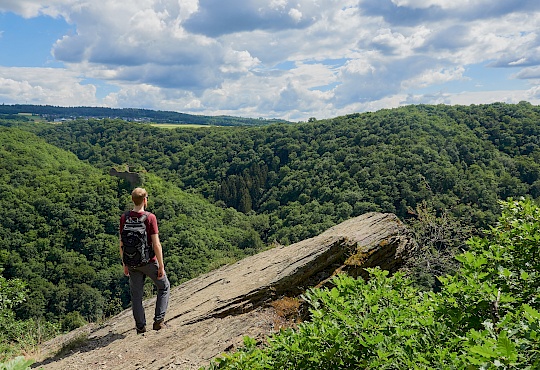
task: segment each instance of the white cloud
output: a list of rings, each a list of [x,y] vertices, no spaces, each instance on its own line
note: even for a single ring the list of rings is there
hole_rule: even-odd
[[[248,51],[240,51],[230,50],[225,53],[224,60],[224,64],[220,68],[221,71],[225,73],[249,73],[250,70],[260,64],[260,62],[257,58],[253,58]]]
[[[538,84],[532,88],[528,91],[530,98],[524,100],[532,102],[535,104],[540,104],[540,84]]]
[[[120,91],[116,93],[112,93],[105,97],[103,100],[106,106],[115,107],[129,107],[131,101],[139,101],[139,107],[144,108],[154,107],[160,104],[160,101],[164,96],[161,89],[147,84],[139,84],[132,86],[126,86]]]
[[[539,104],[540,100],[538,96],[534,96],[534,89],[522,90],[511,91],[505,90],[493,91],[471,92],[465,92],[458,94],[449,95],[448,100],[449,104],[469,105],[472,104],[483,104],[497,102],[511,103],[515,104],[521,101],[528,101],[534,104]]]
[[[0,11],[11,11],[21,15],[26,18],[38,16],[43,8],[39,1],[27,0],[5,0],[0,3]]]
[[[297,23],[301,21],[302,19],[302,12],[297,9],[293,8],[291,9],[290,9],[288,13],[291,18]]]
[[[5,103],[25,103],[74,106],[77,105],[97,105],[96,92],[96,87],[91,84],[82,84],[82,78],[76,73],[54,68],[42,68],[0,67],[0,100]]]
[[[0,69],[1,86],[0,98],[56,105],[100,105],[162,109],[209,114],[224,114],[305,119],[312,116],[321,118],[361,110],[370,110],[414,102],[451,102],[491,100],[510,101],[522,98],[538,99],[537,82],[540,76],[540,4],[535,0],[506,1],[500,0],[294,0],[132,0],[2,0],[0,11],[11,11],[26,17],[45,15],[64,18],[75,30],[59,39],[51,48],[57,61],[64,63],[65,69]],[[506,92],[503,87],[491,93],[474,91],[455,94],[444,92],[446,83],[466,83],[467,65],[481,65],[516,68],[515,78],[531,83],[519,91]],[[86,78],[100,80],[119,88],[101,100],[97,98],[99,86],[85,83]],[[418,93],[419,88],[429,89],[429,96]],[[494,67],[483,77],[498,71]]]
[[[269,4],[269,7],[272,9],[284,9],[286,6],[288,2],[288,0],[271,0]]]
[[[515,76],[516,78],[523,79],[539,79],[540,81],[540,66],[536,66],[534,67],[524,68],[518,72]]]
[[[392,54],[396,54],[403,57],[413,55],[416,51],[416,49],[421,48],[425,43],[427,38],[430,34],[430,30],[424,26],[407,29],[407,34],[390,30],[392,29],[384,28],[378,30],[376,35],[371,40],[369,45],[374,46],[381,50]]]
[[[481,5],[488,4],[492,2],[492,0],[454,0],[450,1],[444,0],[391,0],[391,2],[399,7],[406,7],[416,9],[426,9],[432,7],[439,7],[443,9],[462,9],[468,7]]]
[[[464,76],[465,68],[462,66],[456,66],[458,67],[437,69],[425,70],[420,73],[412,78],[408,80],[403,81],[402,86],[405,90],[417,88],[422,88],[434,85],[440,85],[448,82],[467,79]]]

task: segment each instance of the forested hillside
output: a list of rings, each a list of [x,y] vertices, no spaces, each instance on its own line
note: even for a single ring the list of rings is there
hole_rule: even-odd
[[[447,210],[464,222],[479,227],[485,227],[495,220],[498,212],[497,200],[513,196],[529,195],[535,198],[540,195],[540,135],[540,109],[525,102],[516,105],[500,104],[474,106],[411,106],[306,123],[273,125],[254,128],[222,128],[165,130],[113,120],[83,120],[49,128],[38,134],[51,143],[73,152],[81,159],[101,168],[117,164],[128,164],[156,174],[185,190],[202,194],[205,198],[246,213],[253,212],[270,216],[269,228],[263,235],[266,241],[276,240],[284,244],[310,237],[343,220],[373,210],[396,213],[403,218],[409,217],[419,203],[426,202],[437,210]]]
[[[169,279],[176,284],[223,264],[255,252],[274,242],[288,244],[316,235],[334,224],[369,211],[395,212],[402,220],[417,219],[422,209],[433,209],[436,215],[451,215],[454,229],[484,228],[494,224],[500,211],[498,200],[523,196],[538,198],[540,194],[540,108],[524,102],[517,104],[500,104],[461,106],[412,106],[294,124],[275,124],[258,127],[219,127],[164,129],[118,119],[82,119],[55,125],[16,119],[0,119],[0,206],[2,210],[0,264],[3,277],[15,283],[20,279],[29,287],[25,304],[16,306],[17,320],[41,318],[68,329],[78,324],[78,319],[95,320],[114,313],[128,304],[127,280],[122,274],[119,263],[117,233],[119,214],[130,205],[128,182],[107,175],[111,166],[127,165],[143,174],[150,195],[149,208],[158,215]]]
[[[7,280],[19,279],[28,286],[25,303],[16,307],[18,321],[43,319],[68,330],[82,320],[94,321],[115,313],[126,307],[129,301],[127,278],[123,276],[118,249],[118,222],[120,213],[130,207],[130,189],[129,184],[81,161],[73,154],[53,146],[31,133],[19,129],[0,127],[0,208],[3,212],[0,227],[0,270]],[[237,260],[262,248],[258,230],[252,228],[259,217],[248,217],[234,210],[215,207],[200,197],[188,194],[152,174],[146,174],[144,185],[150,193],[149,207],[159,218],[159,228],[165,251],[165,261],[170,281],[175,285],[225,263]],[[18,329],[0,318],[0,328],[3,334],[17,341]],[[1,295],[0,310],[10,306],[11,298]],[[10,338],[0,337],[0,349],[5,340]],[[148,295],[153,289],[148,285]]]

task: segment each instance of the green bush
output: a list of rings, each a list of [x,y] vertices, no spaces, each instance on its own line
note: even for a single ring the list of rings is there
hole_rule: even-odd
[[[30,369],[30,365],[34,362],[32,360],[28,360],[21,356],[5,363],[0,363],[0,370],[25,370]]]
[[[65,317],[62,320],[61,327],[63,331],[67,332],[75,329],[85,325],[87,323],[86,321],[78,311],[74,311],[67,313]]]
[[[58,326],[42,319],[37,319],[17,320],[14,310],[17,306],[26,301],[26,285],[21,279],[6,279],[0,275],[0,361],[4,361],[20,353],[31,351],[35,346],[52,337],[58,333]],[[8,369],[13,369],[9,366]]]
[[[366,281],[342,275],[334,279],[335,288],[321,290],[313,289],[304,295],[310,305],[311,319],[294,330],[289,329],[272,336],[263,348],[258,348],[254,339],[245,338],[245,348],[217,359],[206,369],[435,369],[538,369],[540,365],[540,318],[539,281],[540,208],[530,200],[509,201],[502,203],[502,215],[497,225],[487,232],[485,238],[471,238],[468,243],[468,251],[456,257],[461,265],[456,274],[440,277],[442,287],[439,293],[421,291],[413,286],[411,280],[400,272],[392,276],[379,269],[370,269],[370,279]]]

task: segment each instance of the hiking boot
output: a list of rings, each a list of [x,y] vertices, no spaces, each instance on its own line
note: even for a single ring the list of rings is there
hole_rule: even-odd
[[[155,321],[153,324],[153,330],[158,330],[165,329],[167,327],[163,320],[158,320],[160,321]]]
[[[137,335],[138,334],[142,334],[146,332],[146,326],[141,327],[143,328],[136,328]]]

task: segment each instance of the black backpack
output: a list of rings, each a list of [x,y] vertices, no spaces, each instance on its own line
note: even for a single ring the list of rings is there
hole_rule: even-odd
[[[123,255],[123,261],[125,265],[132,267],[137,267],[147,264],[153,256],[153,251],[148,242],[145,221],[147,219],[149,212],[145,212],[141,217],[131,217],[130,212],[126,212],[124,226],[121,232],[121,236]]]

